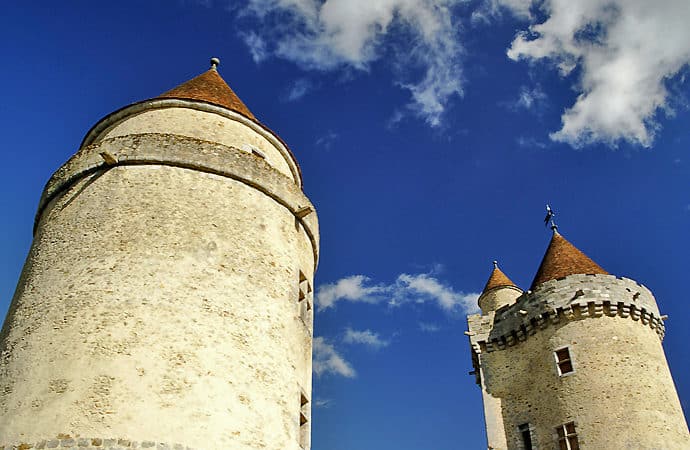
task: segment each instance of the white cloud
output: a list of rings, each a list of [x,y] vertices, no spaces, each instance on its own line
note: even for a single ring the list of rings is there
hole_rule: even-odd
[[[516,143],[519,147],[523,148],[532,149],[544,149],[548,147],[547,143],[541,141],[533,137],[519,136],[516,139]]]
[[[315,142],[316,146],[320,147],[326,150],[329,150],[337,139],[340,138],[338,134],[331,130],[330,129],[327,133],[320,137]]]
[[[371,303],[380,303],[385,302],[391,307],[395,307],[410,303],[433,303],[446,312],[451,313],[474,313],[478,311],[477,300],[479,293],[465,293],[456,291],[450,286],[443,283],[430,274],[423,273],[419,274],[400,274],[392,284],[373,284],[368,277],[361,275],[350,276],[329,284],[321,285],[316,291],[316,302],[319,310],[330,308],[340,301]]]
[[[313,403],[313,404],[315,408],[319,408],[326,409],[331,407],[333,403],[331,399],[320,398],[316,398]]]
[[[257,34],[253,32],[245,33],[240,35],[249,49],[251,55],[254,62],[258,64],[265,60],[268,56],[268,52],[266,44],[262,37]]]
[[[397,284],[400,288],[396,290],[398,295],[398,300],[406,300],[413,297],[417,303],[429,301],[435,302],[442,309],[447,312],[465,312],[469,314],[475,313],[479,310],[477,304],[477,300],[480,294],[472,293],[467,294],[455,291],[451,286],[447,286],[438,281],[437,279],[426,274],[420,274],[414,275],[402,274],[398,277]]]
[[[433,323],[419,322],[419,329],[424,332],[432,333],[437,332],[441,330],[441,327],[438,325]]]
[[[598,141],[614,146],[623,141],[650,147],[659,126],[657,119],[660,112],[673,113],[666,82],[678,74],[690,61],[690,2],[686,0],[552,0],[536,1],[532,4],[539,6],[547,19],[541,23],[534,23],[525,31],[517,35],[508,51],[508,56],[514,60],[543,61],[553,62],[563,76],[578,74],[576,89],[578,94],[575,104],[562,114],[562,129],[551,134],[551,139],[579,147]],[[513,0],[492,0],[524,17],[525,2]]]
[[[493,19],[501,17],[504,10],[508,10],[514,15],[522,19],[531,19],[532,15],[530,10],[532,5],[532,0],[485,0],[483,3],[479,4],[478,8],[472,12],[471,18],[472,22],[479,23],[488,23]]]
[[[515,110],[520,109],[531,110],[543,107],[547,99],[547,97],[539,85],[537,85],[531,88],[526,86],[521,86],[519,92],[518,97],[511,105]]]
[[[313,341],[313,371],[318,376],[329,374],[339,375],[350,378],[355,377],[356,373],[349,362],[346,361],[336,350],[334,346],[322,337],[315,337]]]
[[[334,306],[337,301],[344,300],[354,302],[376,303],[381,299],[380,294],[386,291],[387,287],[374,285],[364,286],[370,279],[362,275],[355,275],[341,279],[334,283],[321,285],[317,290],[316,297],[316,304],[320,310]]]
[[[347,327],[343,340],[345,343],[352,344],[361,344],[376,349],[380,349],[389,345],[390,341],[380,337],[378,333],[373,332],[369,329],[365,330],[354,330]]]
[[[313,87],[311,81],[305,78],[299,78],[293,82],[290,86],[286,96],[286,101],[295,101],[300,99],[306,95]]]
[[[244,37],[257,61],[269,53],[294,62],[306,69],[326,71],[346,67],[367,71],[373,62],[385,56],[397,70],[396,84],[410,92],[411,100],[405,111],[423,118],[430,126],[439,126],[447,104],[453,96],[462,95],[461,46],[458,37],[459,24],[454,22],[453,8],[464,3],[463,0],[250,0],[244,14],[258,18],[261,41],[254,32]],[[411,80],[412,73],[422,73]],[[270,49],[265,45],[256,44],[270,42]]]

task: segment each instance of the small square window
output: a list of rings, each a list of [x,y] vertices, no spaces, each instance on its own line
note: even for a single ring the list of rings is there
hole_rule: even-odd
[[[574,422],[570,422],[559,426],[556,429],[560,450],[579,450],[579,445]]]
[[[568,346],[555,351],[554,353],[559,373],[560,377],[561,376],[574,372],[574,368]]]

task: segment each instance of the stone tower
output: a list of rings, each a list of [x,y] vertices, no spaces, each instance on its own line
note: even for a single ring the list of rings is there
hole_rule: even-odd
[[[299,166],[283,140],[259,122],[217,73],[218,60],[214,58],[209,71],[157,97],[119,109],[98,122],[87,134],[78,152],[49,179],[37,210],[33,243],[0,336],[0,447],[25,448],[63,447],[86,448],[309,449],[311,392],[312,282],[318,256],[318,226],[315,211],[303,191]]]
[[[489,449],[549,450],[606,449],[653,449],[678,450],[690,448],[688,429],[661,344],[664,334],[664,316],[660,314],[652,292],[633,280],[611,275],[567,241],[554,227],[553,236],[530,289],[523,293],[496,266],[479,300],[482,314],[467,316],[475,377],[482,390]]]

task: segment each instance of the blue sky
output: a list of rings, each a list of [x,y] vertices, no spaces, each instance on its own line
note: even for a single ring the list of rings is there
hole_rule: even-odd
[[[485,444],[480,393],[473,380],[464,317],[488,277],[494,258],[517,285],[528,288],[551,235],[541,222],[546,202],[554,207],[562,234],[611,273],[633,278],[651,288],[668,319],[665,348],[684,409],[690,406],[690,327],[686,326],[690,215],[690,113],[689,109],[690,5],[686,0],[545,1],[509,0],[291,0],[74,2],[5,2],[0,19],[1,84],[4,98],[0,112],[5,152],[0,171],[1,244],[0,315],[6,312],[31,241],[32,220],[40,193],[49,176],[76,150],[85,132],[101,117],[129,103],[156,96],[207,69],[210,55],[221,58],[220,73],[259,119],[286,140],[301,164],[307,193],[317,207],[321,226],[321,262],[316,276],[317,296],[313,429],[314,450],[386,450],[482,448]]]

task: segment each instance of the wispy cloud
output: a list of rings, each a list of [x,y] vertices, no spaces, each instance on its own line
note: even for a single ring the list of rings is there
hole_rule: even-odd
[[[563,77],[576,73],[578,77],[575,87],[578,93],[575,103],[562,114],[562,128],[550,135],[552,139],[579,147],[598,141],[615,147],[621,140],[647,147],[651,145],[659,128],[658,117],[660,113],[672,113],[673,106],[666,83],[690,64],[690,3],[686,0],[587,0],[579,1],[557,0],[489,0],[492,5],[504,7],[533,22],[527,31],[519,32],[508,51],[508,56],[514,60],[543,61],[554,64]],[[525,15],[529,5],[540,8],[542,14],[535,16]],[[546,17],[542,23],[535,23],[536,17]]]
[[[390,344],[391,341],[381,338],[379,334],[368,329],[364,330],[354,330],[350,328],[347,328],[344,335],[343,342],[350,344],[359,344],[367,346],[373,349],[380,349],[386,347]]]
[[[521,86],[517,97],[514,101],[509,102],[508,106],[513,110],[529,110],[533,111],[535,110],[539,111],[546,105],[547,97],[539,84],[532,87]]]
[[[253,17],[258,25],[255,31],[242,35],[256,61],[261,61],[268,55],[290,60],[308,70],[329,71],[344,68],[367,72],[372,63],[385,56],[395,69],[397,78],[393,83],[410,92],[411,101],[404,110],[407,115],[417,115],[434,127],[439,126],[447,105],[452,98],[463,94],[463,82],[461,60],[462,49],[458,35],[459,25],[454,9],[465,0],[388,0],[382,1],[360,0],[250,0],[242,15]]]
[[[350,378],[355,377],[356,373],[351,364],[340,355],[332,344],[322,337],[315,337],[313,341],[313,371],[318,376],[329,374],[339,375]]]
[[[329,150],[337,139],[340,138],[338,134],[331,130],[330,129],[327,133],[320,137],[316,141],[316,145],[324,149]]]
[[[326,409],[332,407],[333,403],[332,399],[316,398],[313,403],[313,406],[316,408]]]
[[[333,283],[321,285],[317,290],[316,297],[316,303],[319,309],[326,309],[335,305],[339,301],[344,301],[370,303],[376,303],[382,300],[382,296],[389,288],[388,286],[371,284],[369,278],[363,275],[353,275],[339,280]]]
[[[424,332],[431,333],[437,332],[441,330],[441,327],[438,325],[433,323],[419,322],[419,329]]]
[[[241,33],[240,36],[244,41],[248,48],[252,57],[253,61],[258,64],[264,61],[268,56],[268,52],[267,48],[266,43],[263,38],[254,32],[249,32],[247,33]]]
[[[544,149],[548,147],[548,144],[533,137],[518,136],[516,139],[516,143],[519,147],[529,149]]]
[[[319,310],[323,310],[334,306],[338,302],[344,301],[366,303],[384,303],[391,307],[396,307],[410,303],[431,303],[448,313],[474,313],[478,311],[477,300],[479,293],[466,293],[456,290],[451,286],[443,283],[431,274],[425,273],[418,274],[400,274],[394,282],[389,284],[373,283],[371,279],[363,275],[356,275],[344,278],[335,282],[322,285],[317,289],[316,302]]]
[[[306,95],[309,91],[313,89],[313,84],[309,79],[305,78],[299,78],[292,83],[289,87],[285,96],[286,101],[296,101],[300,99]]]

